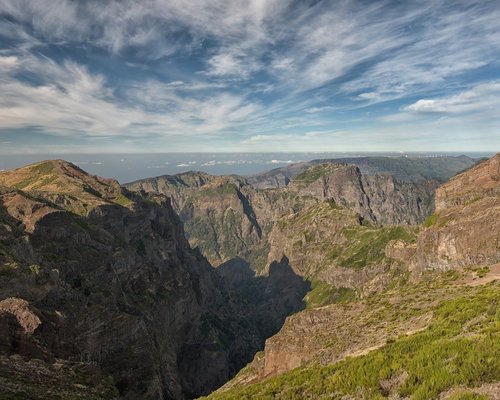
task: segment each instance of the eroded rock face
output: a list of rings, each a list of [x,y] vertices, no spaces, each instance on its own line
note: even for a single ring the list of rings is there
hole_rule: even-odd
[[[457,176],[437,189],[436,196],[436,213],[427,222],[427,228],[420,233],[416,245],[402,252],[388,249],[395,257],[411,265],[414,273],[418,275],[427,269],[434,269],[443,270],[471,266],[485,266],[495,264],[500,261],[500,154],[490,159]]]
[[[496,156],[451,179],[440,187],[436,193],[436,212],[440,212],[458,206],[462,206],[473,203],[488,197],[496,197],[500,196],[500,153]]]
[[[147,179],[126,185],[131,190],[165,194],[171,197],[174,208],[184,223],[188,239],[193,247],[198,247],[211,263],[216,266],[239,256],[249,263],[255,271],[262,271],[267,265],[267,254],[276,220],[283,216],[299,212],[304,209],[327,200],[332,200],[339,206],[355,212],[374,224],[417,224],[433,211],[433,195],[438,181],[428,180],[413,182],[400,181],[390,176],[375,176],[362,174],[357,166],[340,163],[330,162],[326,163],[301,164],[289,169],[294,173],[285,183],[264,190],[259,183],[258,188],[249,183],[261,181],[234,176],[226,177],[216,177],[201,173],[191,173]],[[282,181],[281,175],[271,176]]]
[[[357,213],[367,220],[380,224],[417,224],[433,211],[433,192],[438,185],[437,181],[432,180],[412,183],[397,180],[391,176],[363,175],[357,166],[345,164],[320,164],[295,177],[290,186],[301,194],[308,195],[320,200],[332,200],[337,204]],[[315,175],[319,175],[318,179],[314,179]]]

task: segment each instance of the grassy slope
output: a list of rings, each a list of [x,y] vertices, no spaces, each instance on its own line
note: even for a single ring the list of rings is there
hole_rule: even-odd
[[[390,393],[384,387],[384,382],[389,382],[404,374],[408,374],[401,384],[393,388],[398,394],[415,399],[431,399],[450,388],[462,385],[473,387],[486,383],[500,380],[500,287],[494,283],[487,286],[464,287],[455,298],[444,300],[435,308],[431,322],[427,329],[409,336],[402,336],[388,341],[384,346],[365,355],[346,359],[335,364],[324,366],[314,364],[297,369],[254,385],[221,393],[214,393],[209,399],[291,399],[318,398],[339,399],[346,395],[351,395],[357,398],[376,399],[387,398]],[[467,392],[453,394],[456,399],[481,398]]]
[[[96,206],[108,204],[115,204],[125,207],[132,205],[133,201],[129,198],[117,181],[105,179],[90,175],[72,164],[61,160],[52,160],[32,164],[15,170],[0,172],[0,184],[32,194],[37,197],[42,197],[59,205],[63,204],[65,209],[79,215],[85,215]]]

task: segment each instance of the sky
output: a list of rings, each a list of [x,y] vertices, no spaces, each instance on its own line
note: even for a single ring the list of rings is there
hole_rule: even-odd
[[[338,151],[500,151],[500,0],[319,1],[259,0],[0,0],[0,154],[23,154],[106,153]]]

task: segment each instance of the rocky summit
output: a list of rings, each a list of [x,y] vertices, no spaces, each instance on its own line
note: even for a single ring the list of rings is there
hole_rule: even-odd
[[[432,399],[495,399],[500,390],[499,306],[500,302],[500,154],[490,159],[477,162],[464,156],[426,159],[370,158],[312,161],[249,177],[212,175],[196,172],[145,179],[121,186],[116,180],[96,177],[63,160],[41,162],[0,173],[0,399],[190,399],[206,395],[214,399]]]

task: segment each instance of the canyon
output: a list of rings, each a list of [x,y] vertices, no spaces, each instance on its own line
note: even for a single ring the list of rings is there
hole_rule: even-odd
[[[56,398],[55,393],[65,393],[64,398],[185,399],[211,394],[209,398],[265,398],[271,385],[277,398],[319,398],[310,387],[303,394],[289,374],[323,373],[328,368],[385,351],[406,337],[416,337],[440,322],[442,303],[458,301],[466,289],[479,305],[482,297],[497,305],[496,265],[500,262],[500,155],[479,163],[467,157],[438,157],[433,159],[375,158],[320,160],[293,165],[254,176],[217,176],[196,172],[145,179],[120,186],[117,181],[94,176],[63,160],[41,162],[0,174],[0,389],[8,395],[23,393],[31,398]],[[401,368],[387,372],[377,389],[386,397],[404,391],[413,370]],[[486,363],[492,375],[478,381],[479,393],[487,393],[498,380],[498,361]],[[484,320],[491,339],[499,336],[487,323],[492,315],[478,305],[476,314],[466,318]],[[324,394],[329,398],[365,398],[345,387]],[[442,392],[457,385],[442,383]]]

